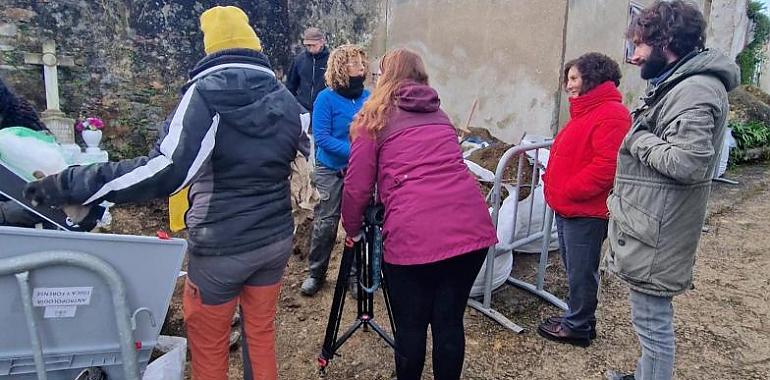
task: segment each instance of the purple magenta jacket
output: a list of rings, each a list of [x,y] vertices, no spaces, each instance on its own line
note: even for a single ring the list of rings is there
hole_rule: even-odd
[[[348,169],[345,177],[342,204],[343,226],[348,236],[358,235],[361,231],[364,211],[370,203],[376,185],[380,201],[385,206],[384,235],[384,262],[397,265],[416,265],[436,262],[494,245],[497,241],[495,230],[478,184],[465,165],[455,131],[448,117],[440,108],[440,100],[436,91],[427,85],[408,83],[396,92],[397,106],[390,114],[386,127],[374,136],[366,131],[358,131],[356,139],[352,143]]]

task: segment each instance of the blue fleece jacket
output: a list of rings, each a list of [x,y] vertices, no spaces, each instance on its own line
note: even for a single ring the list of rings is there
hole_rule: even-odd
[[[328,87],[318,94],[313,107],[312,120],[312,128],[315,141],[317,163],[333,170],[340,170],[347,167],[350,150],[349,128],[354,116],[361,108],[369,96],[369,91],[365,90],[358,99],[349,99],[342,96]]]

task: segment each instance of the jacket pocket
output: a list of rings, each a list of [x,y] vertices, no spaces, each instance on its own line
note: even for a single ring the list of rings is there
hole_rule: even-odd
[[[611,217],[617,225],[619,230],[624,234],[632,237],[648,246],[653,248],[657,247],[660,234],[660,220],[656,217],[626,201],[615,193],[612,193],[607,202]]]
[[[623,278],[640,283],[646,282],[651,275],[656,256],[661,224],[659,220],[612,193],[608,200],[608,207],[610,211],[610,220],[608,230],[608,237],[611,249],[611,257],[612,269]]]

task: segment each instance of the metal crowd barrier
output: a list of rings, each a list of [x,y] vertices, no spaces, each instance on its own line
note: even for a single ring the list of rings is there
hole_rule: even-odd
[[[513,331],[520,334],[524,329],[493,308],[491,304],[493,285],[494,261],[498,252],[512,252],[524,245],[542,239],[542,242],[535,284],[509,276],[506,283],[530,292],[542,298],[546,301],[566,311],[567,307],[565,302],[544,289],[544,281],[547,264],[554,216],[552,210],[543,201],[543,222],[539,229],[531,224],[534,213],[534,196],[529,196],[529,213],[526,224],[527,231],[524,237],[514,241],[499,242],[497,246],[490,247],[487,256],[483,300],[480,302],[469,298],[468,305]],[[539,143],[515,146],[506,151],[498,163],[495,174],[494,186],[491,193],[493,210],[492,217],[495,227],[499,226],[500,212],[502,201],[501,189],[503,185],[503,175],[508,162],[514,157],[519,157],[516,175],[515,191],[510,192],[509,196],[519,196],[523,187],[529,187],[532,194],[535,190],[539,181],[540,174],[543,168],[539,160],[541,156],[541,150],[552,146],[552,141]],[[525,169],[524,164],[531,157],[533,162],[531,184],[522,184],[522,175]],[[524,226],[517,226],[516,219],[519,208],[519,202],[515,202],[513,212],[514,224],[510,240],[515,240],[517,229]]]

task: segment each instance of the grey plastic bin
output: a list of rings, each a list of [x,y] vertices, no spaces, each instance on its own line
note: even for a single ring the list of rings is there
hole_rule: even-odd
[[[138,357],[139,371],[143,372],[162,326],[186,249],[186,241],[178,239],[163,240],[159,238],[0,227],[0,274],[9,263],[24,257],[62,257],[68,255],[99,259],[114,268],[125,287],[128,319],[134,317],[135,329],[130,336]],[[90,270],[70,265],[56,265],[30,270],[28,282],[33,302],[32,312],[44,359],[47,378],[51,380],[72,380],[85,368],[94,366],[103,368],[110,380],[125,379],[118,328],[125,317],[117,318],[111,289],[102,276]],[[7,273],[0,277],[0,342],[0,379],[37,379],[33,347],[20,290],[20,280]]]

